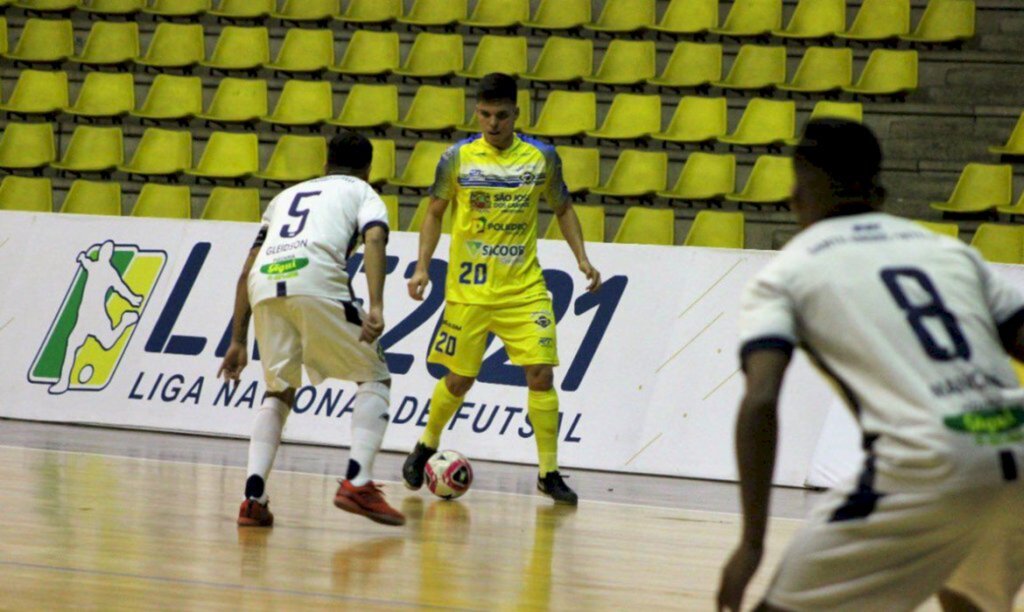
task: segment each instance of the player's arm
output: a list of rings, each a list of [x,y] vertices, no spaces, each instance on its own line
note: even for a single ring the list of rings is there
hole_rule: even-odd
[[[136,308],[141,307],[144,298],[130,289],[119,274],[115,273],[111,275],[111,289],[123,298],[132,306]]]
[[[247,346],[248,332],[251,315],[251,308],[248,292],[248,277],[267,232],[267,227],[263,226],[260,231],[255,242],[248,255],[236,284],[236,288],[232,324],[232,336],[230,345],[218,372],[218,377],[233,381],[237,384],[240,379],[240,374],[247,364]]]
[[[384,328],[383,305],[383,294],[386,272],[386,247],[388,235],[386,227],[379,225],[375,225],[365,230],[363,238],[364,244],[364,269],[367,277],[368,295],[370,304],[368,316],[364,320],[360,337],[361,342],[371,343],[380,336]]]
[[[567,199],[555,211],[556,218],[563,235],[577,260],[580,271],[584,273],[589,282],[588,291],[595,292],[601,287],[601,274],[590,262],[587,256],[580,222],[571,203]]]
[[[422,300],[424,291],[429,281],[429,265],[437,246],[441,234],[444,214],[448,204],[447,200],[436,197],[432,197],[428,205],[427,210],[420,229],[418,259],[415,271],[408,283],[409,295],[416,300]]]

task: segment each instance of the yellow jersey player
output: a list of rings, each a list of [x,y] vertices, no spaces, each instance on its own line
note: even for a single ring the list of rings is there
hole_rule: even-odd
[[[410,489],[422,487],[424,465],[439,446],[441,431],[461,405],[479,372],[490,332],[502,339],[512,363],[524,368],[528,389],[528,414],[535,433],[539,459],[538,489],[560,503],[576,505],[578,496],[566,484],[557,466],[558,397],[553,385],[553,367],[558,364],[555,319],[550,298],[536,254],[538,202],[543,194],[589,283],[588,291],[597,291],[601,284],[600,275],[586,257],[582,232],[563,181],[560,161],[553,146],[515,134],[514,125],[518,116],[516,81],[508,75],[493,72],[479,81],[476,112],[483,133],[451,146],[439,162],[428,211],[421,228],[418,265],[408,284],[410,296],[419,301],[429,281],[428,266],[437,245],[446,208],[453,204],[451,244],[446,284],[446,306],[441,324],[431,345],[429,362],[444,365],[450,372],[434,389],[426,430],[403,466],[403,478]]]

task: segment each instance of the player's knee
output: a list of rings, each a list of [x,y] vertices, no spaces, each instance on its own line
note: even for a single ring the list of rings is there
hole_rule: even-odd
[[[937,595],[944,612],[980,612],[981,608],[977,606],[967,597],[957,592],[946,588]]]
[[[296,392],[295,388],[290,388],[279,392],[268,391],[265,395],[277,399],[285,404],[289,409],[293,405]]]
[[[533,391],[550,391],[553,387],[553,368],[550,366],[534,366],[526,369],[527,387]]]
[[[448,390],[454,397],[462,397],[467,394],[475,382],[475,378],[458,375],[450,372],[445,379],[445,383]]]
[[[363,394],[374,395],[384,400],[385,403],[390,403],[390,380],[384,381],[372,381],[359,383],[357,390],[357,395]]]

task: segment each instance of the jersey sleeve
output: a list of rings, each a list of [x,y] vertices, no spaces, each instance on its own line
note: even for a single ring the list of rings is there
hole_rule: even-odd
[[[986,304],[997,326],[1004,345],[1012,345],[1016,338],[1016,332],[1024,323],[1024,296],[998,273],[989,266],[975,250],[967,248],[969,254],[978,270]]]
[[[771,263],[747,285],[741,300],[740,323],[740,351],[741,363],[751,353],[758,350],[773,349],[791,353],[798,342],[795,303],[788,291],[784,273],[777,260]]]
[[[358,229],[360,234],[365,234],[367,230],[373,227],[383,227],[386,231],[390,231],[388,212],[385,204],[378,194],[371,188],[367,186],[365,195],[359,209],[357,217]]]
[[[545,196],[549,208],[556,211],[561,209],[569,200],[569,192],[564,180],[562,164],[560,157],[554,147],[551,147],[547,155],[547,160],[549,176]]]
[[[267,236],[271,225],[277,197],[274,197],[268,205],[261,219],[261,225],[253,245],[253,248],[257,248],[263,245]]]
[[[429,193],[432,197],[450,202],[455,198],[457,186],[457,180],[459,168],[459,145],[452,145],[442,156],[436,168],[434,183]]]

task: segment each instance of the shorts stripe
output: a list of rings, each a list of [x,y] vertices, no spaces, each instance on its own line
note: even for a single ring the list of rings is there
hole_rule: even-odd
[[[1000,451],[1000,461],[1004,480],[1009,482],[1016,481],[1019,476],[1018,468],[1016,460],[1012,452],[1008,450]]]

